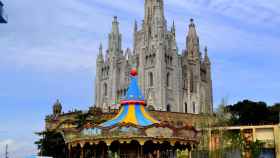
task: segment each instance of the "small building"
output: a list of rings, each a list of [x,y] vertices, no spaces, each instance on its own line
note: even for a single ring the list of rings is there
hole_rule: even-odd
[[[209,149],[210,151],[214,151],[221,148],[225,146],[226,145],[222,143],[223,136],[222,138],[222,133],[235,133],[240,134],[240,135],[244,140],[246,144],[250,144],[252,142],[258,141],[262,143],[261,148],[260,158],[280,158],[280,134],[279,136],[280,128],[280,124],[275,124],[277,125],[263,125],[241,126],[234,126],[218,127],[214,127],[209,129]]]
[[[4,5],[0,0],[0,23],[7,23],[7,16],[4,11]]]

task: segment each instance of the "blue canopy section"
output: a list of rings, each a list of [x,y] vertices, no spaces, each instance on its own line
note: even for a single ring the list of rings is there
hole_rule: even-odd
[[[122,105],[118,114],[112,119],[105,122],[100,125],[102,127],[111,127],[116,125],[125,124],[132,124],[137,126],[144,127],[159,123],[159,121],[158,121],[149,115],[145,108],[145,103],[144,98],[138,85],[137,74],[137,72],[134,68],[131,72],[131,78],[129,87],[127,93],[125,97],[121,102]]]
[[[129,87],[126,95],[124,99],[125,100],[142,100],[140,101],[144,100],[144,96],[142,94],[140,89],[139,89],[137,81],[138,81],[137,78],[138,77],[133,77],[135,76],[131,77],[131,79]]]

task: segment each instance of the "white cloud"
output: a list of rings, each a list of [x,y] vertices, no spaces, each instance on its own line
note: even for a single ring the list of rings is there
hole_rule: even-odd
[[[25,157],[29,155],[36,154],[37,151],[31,143],[31,146],[29,141],[21,140],[7,139],[3,139],[5,140],[0,140],[0,148],[1,150],[0,157],[3,157],[5,153],[5,148],[7,144],[8,146],[8,153],[9,157],[17,158],[21,158]]]
[[[120,16],[121,28],[124,38],[124,47],[131,47],[132,33],[132,25],[135,17],[139,20],[143,15],[143,1],[132,1],[120,0],[116,4],[112,0],[96,1],[91,1],[63,0],[51,2],[46,2],[30,0],[24,1],[15,0],[6,2],[7,10],[10,16],[9,24],[3,27],[0,31],[0,44],[4,54],[0,60],[4,63],[15,63],[20,66],[39,66],[42,68],[55,70],[54,67],[64,70],[78,69],[87,67],[94,68],[97,49],[100,41],[106,46],[107,42],[107,34],[110,30],[111,20],[112,16],[116,15]],[[266,33],[279,24],[280,12],[275,6],[280,6],[278,1],[273,5],[261,1],[256,2],[250,0],[245,2],[240,0],[228,1],[230,0],[192,0],[188,1],[176,0],[166,0],[166,12],[169,23],[174,18],[177,26],[178,43],[181,49],[185,47],[185,42],[186,30],[189,18],[195,17],[202,45],[207,45],[213,53],[220,52],[226,53],[236,49],[236,55],[239,55],[240,49],[251,50],[247,52],[254,53],[255,49],[260,52],[266,50],[270,53],[275,53],[274,48],[279,44],[279,38],[273,34]],[[275,33],[280,33],[276,28]]]

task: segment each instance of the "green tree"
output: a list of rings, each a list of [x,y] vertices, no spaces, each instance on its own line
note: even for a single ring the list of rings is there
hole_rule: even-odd
[[[236,103],[237,104],[226,106],[227,110],[232,114],[231,121],[232,125],[248,125],[265,124],[273,122],[273,120],[272,119],[268,117],[271,113],[266,103],[262,102],[255,102],[247,100],[244,100],[244,101]]]
[[[76,116],[76,120],[77,128],[79,128],[83,127],[83,126],[87,121],[88,115],[90,114],[86,113],[81,113]]]
[[[44,156],[48,156],[56,158],[65,158],[65,155],[67,155],[67,148],[64,140],[62,135],[61,134],[56,132],[44,131],[45,132],[35,133],[42,138],[35,142],[39,151],[39,155]]]
[[[269,107],[269,110],[271,114],[268,116],[271,121],[272,119],[273,124],[274,122],[275,124],[280,122],[280,103],[277,103],[273,105],[274,106]]]

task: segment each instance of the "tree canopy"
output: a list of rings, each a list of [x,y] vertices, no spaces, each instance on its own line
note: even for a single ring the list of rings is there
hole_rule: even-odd
[[[66,150],[67,150],[63,137],[60,133],[47,131],[43,131],[45,132],[35,133],[42,138],[34,143],[38,146],[39,151],[39,155],[44,156],[49,156],[57,158],[65,158],[65,156],[67,152]]]
[[[230,123],[232,125],[253,125],[268,124],[272,124],[279,123],[280,104],[278,103],[268,107],[267,103],[263,102],[256,102],[248,100],[244,100],[232,105],[227,105],[225,108],[226,112],[230,113],[231,114]]]

